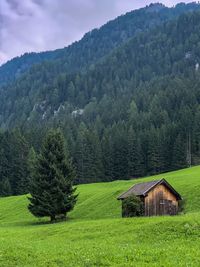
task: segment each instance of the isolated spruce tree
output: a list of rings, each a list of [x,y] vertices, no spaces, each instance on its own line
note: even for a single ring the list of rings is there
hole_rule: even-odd
[[[64,144],[64,138],[59,129],[55,131],[51,130],[47,135],[44,141],[41,151],[40,155],[38,157],[33,179],[30,183],[30,191],[31,197],[29,198],[30,202],[28,209],[34,216],[39,217],[50,217],[51,221],[52,222],[59,218],[66,218],[66,214],[73,209],[76,202],[77,197],[74,193],[76,189],[73,186],[73,182],[75,175],[74,170],[72,166]]]

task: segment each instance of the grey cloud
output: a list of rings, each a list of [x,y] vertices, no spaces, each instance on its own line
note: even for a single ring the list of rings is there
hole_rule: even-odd
[[[109,20],[128,11],[144,6],[152,2],[158,2],[145,0],[141,1],[137,0],[56,0],[0,0],[0,64],[16,56],[18,56],[26,52],[50,50],[66,46],[74,41],[79,39],[88,31],[105,23]],[[179,1],[162,0],[162,2],[167,5],[172,5]]]

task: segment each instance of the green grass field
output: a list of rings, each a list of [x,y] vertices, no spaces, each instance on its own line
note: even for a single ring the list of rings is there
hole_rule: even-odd
[[[62,266],[89,266],[164,266],[200,266],[200,167],[193,168],[179,171],[134,181],[118,181],[109,183],[105,183],[82,185],[78,187],[79,199],[74,211],[69,214],[69,220],[65,222],[54,224],[45,223],[45,219],[39,220],[31,215],[27,210],[27,201],[26,196],[0,198],[0,267],[11,267],[18,266],[22,267],[31,266],[43,267]],[[121,219],[121,203],[115,199],[119,194],[130,187],[136,182],[151,180],[160,178],[165,177],[182,195],[186,202],[185,214],[173,217],[167,216],[163,217],[137,218]]]

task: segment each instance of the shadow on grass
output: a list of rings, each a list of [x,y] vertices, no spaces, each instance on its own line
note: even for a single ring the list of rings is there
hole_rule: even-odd
[[[32,221],[26,221],[10,222],[0,224],[0,228],[5,227],[23,227],[38,226],[42,226],[49,225],[47,226],[61,224],[71,222],[77,221],[76,219],[72,218],[68,218],[64,220],[59,220],[52,222],[47,218],[43,219],[40,219]]]

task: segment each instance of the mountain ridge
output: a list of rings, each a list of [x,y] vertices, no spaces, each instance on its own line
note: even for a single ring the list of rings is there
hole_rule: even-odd
[[[153,23],[158,24],[164,21],[175,17],[185,12],[192,11],[196,9],[200,9],[200,5],[196,3],[184,4],[179,4],[172,8],[169,8],[157,3],[158,4],[152,4],[144,8],[132,11],[120,16],[115,19],[108,22],[98,29],[95,29],[85,34],[80,41],[76,41],[70,45],[62,49],[58,49],[54,51],[49,51],[37,53],[26,53],[20,57],[15,58],[0,66],[0,86],[13,81],[18,78],[28,70],[35,64],[40,64],[45,61],[49,62],[53,61],[53,64],[57,64],[58,58],[63,58],[61,66],[57,66],[57,68],[61,68],[63,73],[70,70],[68,69],[80,70],[80,66],[83,67],[96,61],[100,57],[104,56],[105,51],[107,53],[116,46],[120,45],[134,35],[141,26],[141,31],[147,27],[147,29],[153,27]],[[81,61],[81,52],[88,53],[87,50],[90,46],[92,39],[101,38],[97,42],[102,43],[101,34],[107,34],[107,43],[110,38],[112,39],[112,33],[114,31],[113,42],[109,44],[110,48],[102,48],[96,50],[92,55],[93,58],[90,58],[90,55],[87,55],[87,62]],[[74,55],[73,57],[74,50],[79,49],[79,46],[82,46],[86,44],[86,49],[80,51],[78,57],[74,59],[79,61],[74,65],[73,61]],[[148,17],[152,23],[145,24],[145,21],[148,21]],[[141,20],[140,17],[142,14],[147,17]],[[113,31],[112,27],[116,27]],[[67,68],[64,66],[68,64]],[[69,59],[73,56],[72,60]],[[149,9],[151,12],[148,13]],[[99,50],[99,55],[97,55]],[[154,13],[152,17],[152,13]]]

